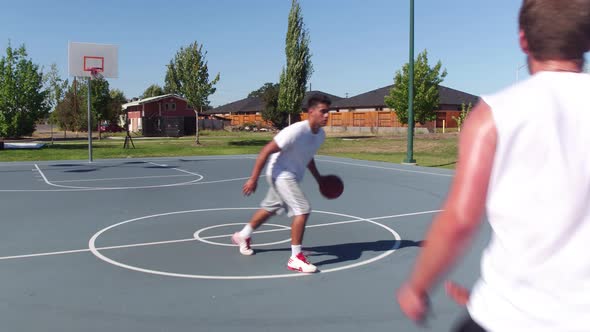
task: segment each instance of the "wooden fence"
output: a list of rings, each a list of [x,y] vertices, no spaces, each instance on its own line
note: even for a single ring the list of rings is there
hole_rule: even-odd
[[[263,126],[271,126],[271,123],[263,120],[262,116],[258,114],[247,114],[243,115],[228,115],[224,117],[231,119],[231,125],[234,126],[240,126],[246,124],[255,124]]]
[[[391,111],[369,111],[365,112],[335,112],[329,113],[329,117],[327,126],[336,127],[404,127],[397,118],[395,112]],[[245,115],[228,115],[224,117],[231,119],[231,126],[240,126],[246,124],[255,124],[263,126],[270,126],[271,124],[263,120],[261,114],[247,114]],[[447,127],[457,126],[456,124],[450,117],[446,115],[442,118],[446,120]],[[434,120],[424,125],[416,123],[416,128],[424,127],[431,128],[435,126]],[[307,113],[301,113],[301,120],[307,119]]]

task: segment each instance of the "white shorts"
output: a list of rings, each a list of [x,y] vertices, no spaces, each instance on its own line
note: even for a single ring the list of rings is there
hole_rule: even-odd
[[[265,199],[261,202],[261,207],[267,211],[279,214],[283,213],[286,209],[288,212],[288,216],[294,216],[308,214],[311,212],[311,207],[307,199],[301,189],[298,182],[294,179],[288,178],[278,178],[273,181],[269,176],[268,181],[270,186]]]

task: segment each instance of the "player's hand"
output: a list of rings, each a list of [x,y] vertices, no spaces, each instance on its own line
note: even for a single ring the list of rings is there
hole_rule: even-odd
[[[404,314],[410,319],[417,323],[423,321],[428,310],[428,299],[425,294],[421,294],[415,290],[411,288],[409,284],[404,284],[400,289],[397,294],[397,299],[401,309]]]
[[[248,196],[255,192],[257,187],[257,180],[251,178],[246,181],[246,182],[243,186],[242,191],[244,195]]]
[[[451,281],[447,281],[445,284],[445,289],[448,297],[454,300],[458,305],[464,306],[468,303],[470,295],[469,290]]]

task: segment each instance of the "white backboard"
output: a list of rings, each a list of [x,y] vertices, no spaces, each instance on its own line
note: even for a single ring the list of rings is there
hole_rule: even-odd
[[[91,68],[97,68],[101,75],[106,78],[118,78],[118,45],[87,43],[69,42],[68,49],[68,62],[69,76],[86,77],[91,77]]]

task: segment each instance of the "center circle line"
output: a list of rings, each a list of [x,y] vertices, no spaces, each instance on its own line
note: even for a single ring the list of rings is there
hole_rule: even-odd
[[[88,246],[91,253],[101,260],[113,265],[126,269],[150,274],[173,277],[197,279],[224,280],[245,280],[268,279],[299,277],[309,276],[311,274],[299,273],[278,274],[264,275],[209,275],[178,273],[149,269],[144,268],[127,264],[117,261],[102,254],[96,247],[96,241],[99,236],[105,232],[121,225],[136,221],[157,217],[190,213],[212,211],[253,210],[259,209],[258,208],[216,208],[179,211],[150,215],[123,221],[101,229],[90,238]],[[379,255],[370,259],[329,269],[322,270],[318,273],[322,274],[350,269],[365,265],[379,260],[388,256],[397,250],[401,244],[401,238],[397,232],[387,226],[368,219],[340,213],[316,210],[313,212],[344,217],[354,220],[364,221],[383,228],[393,235],[394,243],[390,249]]]

